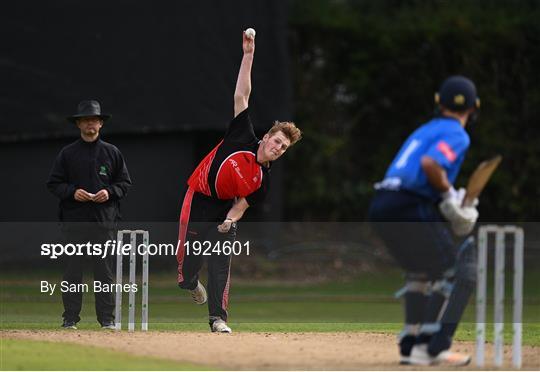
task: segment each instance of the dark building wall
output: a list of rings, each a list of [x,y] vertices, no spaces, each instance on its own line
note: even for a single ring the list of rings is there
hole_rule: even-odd
[[[3,173],[0,191],[7,196],[0,214],[0,221],[53,221],[57,202],[46,190],[45,183],[54,158],[62,147],[77,138],[77,129],[64,118],[74,112],[79,100],[93,98],[100,100],[104,111],[114,116],[102,129],[103,138],[119,147],[125,157],[135,185],[121,207],[126,221],[176,221],[186,179],[200,159],[216,144],[233,115],[233,93],[242,55],[242,30],[253,26],[257,31],[257,42],[252,76],[253,84],[250,109],[258,134],[263,134],[274,120],[291,120],[291,91],[287,39],[288,1],[211,1],[193,2],[171,1],[98,1],[87,2],[60,0],[43,2],[22,0],[5,4],[0,16],[0,32],[4,35],[0,65],[0,82],[4,92],[0,100],[0,166]],[[273,169],[272,188],[268,203],[247,215],[251,219],[262,219],[261,211],[270,219],[280,219],[282,164],[277,164]]]
[[[242,30],[253,26],[257,31],[257,42],[253,75],[253,93],[250,101],[255,121],[265,128],[274,119],[291,119],[291,88],[287,44],[287,1],[189,1],[112,1],[98,0],[90,2],[57,0],[43,2],[23,0],[6,2],[0,15],[0,31],[3,35],[0,80],[4,92],[0,101],[0,142],[34,138],[47,138],[69,134],[64,118],[73,111],[81,99],[96,98],[102,101],[104,110],[113,114],[114,125],[110,129],[111,133],[136,133],[154,131],[223,129],[232,115],[233,93],[242,52]]]

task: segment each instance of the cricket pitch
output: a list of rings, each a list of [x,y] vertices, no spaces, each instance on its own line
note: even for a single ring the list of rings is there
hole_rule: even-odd
[[[220,370],[405,370],[415,370],[419,367],[399,366],[395,335],[379,333],[349,332],[327,333],[284,333],[272,332],[220,334],[197,332],[156,332],[136,333],[103,331],[48,331],[14,330],[0,332],[2,338],[27,339],[43,341],[64,342],[101,347],[106,345],[109,350],[125,352],[135,355],[153,357],[197,364]],[[540,347],[523,346],[523,369],[536,370],[540,365]],[[452,350],[467,353],[474,354],[474,344],[470,342],[455,342]],[[505,368],[511,369],[510,360],[511,349],[508,345],[505,351]],[[487,346],[487,368],[492,368],[492,347]],[[449,366],[425,367],[425,369],[449,369]],[[474,361],[471,365],[462,369],[472,370],[476,369]]]

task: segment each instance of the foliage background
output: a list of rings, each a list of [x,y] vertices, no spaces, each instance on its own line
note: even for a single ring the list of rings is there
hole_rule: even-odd
[[[304,132],[304,140],[287,156],[286,199],[286,217],[291,220],[364,220],[372,193],[372,184],[382,178],[389,163],[408,134],[431,116],[434,108],[433,95],[444,78],[453,74],[462,74],[475,80],[482,103],[479,121],[470,131],[472,143],[456,185],[463,185],[478,163],[495,154],[503,154],[504,160],[481,199],[481,221],[538,221],[540,202],[538,179],[540,168],[538,117],[540,104],[540,3],[536,1],[388,1],[292,1],[290,20],[290,48],[295,94],[295,119]]]

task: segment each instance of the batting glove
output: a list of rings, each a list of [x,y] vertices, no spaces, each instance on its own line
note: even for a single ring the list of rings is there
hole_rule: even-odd
[[[439,209],[442,215],[450,222],[452,229],[456,235],[461,236],[468,235],[472,231],[479,216],[478,210],[475,208],[478,203],[476,199],[472,206],[462,206],[462,202],[465,195],[465,190],[461,188],[458,192],[452,187],[448,191],[442,194],[443,199],[439,204]]]

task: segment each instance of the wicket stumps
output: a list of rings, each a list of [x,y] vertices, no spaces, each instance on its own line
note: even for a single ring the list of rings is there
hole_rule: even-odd
[[[522,321],[523,287],[523,262],[524,240],[523,228],[507,225],[503,226],[487,225],[479,228],[478,237],[478,261],[476,303],[476,362],[478,367],[483,367],[485,362],[486,316],[486,308],[488,240],[490,232],[495,234],[494,299],[494,366],[501,367],[503,363],[503,354],[504,340],[503,336],[504,326],[504,305],[506,237],[513,236],[514,257],[513,270],[513,322],[512,365],[516,368],[520,368],[522,363]]]
[[[132,289],[136,281],[136,267],[137,245],[137,237],[142,235],[142,244],[145,248],[142,257],[142,290],[141,325],[141,331],[148,331],[148,285],[149,263],[149,257],[147,248],[149,241],[149,235],[148,231],[142,230],[119,230],[117,237],[116,283],[120,284],[116,289],[116,305],[115,312],[116,330],[121,330],[122,312],[122,288],[121,288],[123,277],[123,256],[122,251],[124,235],[129,234],[130,238],[129,273],[129,284]],[[135,331],[135,303],[136,295],[135,291],[129,290],[128,320],[128,331]]]

